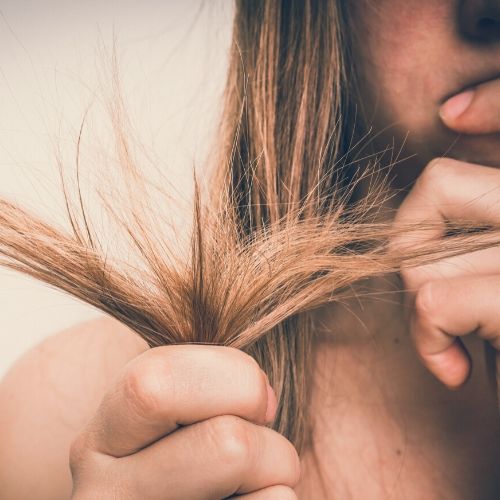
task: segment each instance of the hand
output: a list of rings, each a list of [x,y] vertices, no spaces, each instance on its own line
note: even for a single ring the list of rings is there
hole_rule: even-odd
[[[496,78],[485,82],[451,97],[440,107],[440,116],[445,125],[450,129],[459,133],[479,135],[496,133],[500,132],[500,78]]]
[[[299,478],[299,460],[296,450],[288,440],[265,425],[273,420],[277,405],[276,399],[264,373],[250,356],[236,349],[218,346],[178,345],[150,349],[133,360],[103,399],[97,412],[72,444],[70,462],[74,485],[72,499],[220,499],[236,494],[246,499],[297,499],[293,489]]]
[[[460,387],[466,380],[471,368],[470,357],[459,338],[472,332],[491,344],[495,349],[500,350],[500,247],[494,247],[464,255],[448,258],[429,265],[406,269],[401,272],[406,288],[412,292],[415,304],[411,322],[411,335],[419,355],[425,366],[440,380],[450,388]],[[396,224],[418,221],[443,221],[442,230],[424,231],[419,234],[420,239],[440,238],[445,230],[445,220],[463,219],[477,220],[478,224],[500,223],[500,170],[440,157],[428,165],[400,207],[395,220]],[[398,239],[396,244],[401,247],[415,245],[415,235],[407,235]]]
[[[414,292],[415,306],[411,328],[411,334],[420,357],[430,371],[451,388],[457,387],[464,383],[470,372],[471,364],[470,357],[458,337],[474,332],[500,351],[500,318],[498,301],[500,286],[500,248],[491,248],[419,268],[403,270],[402,276],[406,286]],[[443,231],[422,233],[421,237],[430,238],[443,236],[445,219],[463,218],[477,220],[479,224],[491,222],[499,223],[500,217],[500,170],[441,158],[429,164],[398,211],[395,223],[434,219],[443,222]],[[496,78],[477,85],[449,98],[440,108],[440,116],[444,124],[451,130],[459,133],[480,135],[500,132],[500,79]],[[497,380],[500,375],[500,357],[497,353]],[[397,244],[412,245],[408,236]]]

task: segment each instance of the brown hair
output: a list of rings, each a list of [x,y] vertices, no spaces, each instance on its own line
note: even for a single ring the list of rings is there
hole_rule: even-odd
[[[148,183],[138,172],[118,90],[112,105],[112,123],[115,133],[120,171],[127,189],[110,199],[104,195],[101,200],[139,259],[140,266],[107,258],[97,232],[87,217],[79,186],[75,203],[61,172],[71,232],[49,225],[34,214],[6,200],[0,200],[0,264],[47,282],[104,311],[136,331],[151,346],[179,343],[215,343],[240,348],[254,356],[267,373],[280,403],[274,426],[302,451],[309,438],[307,403],[314,330],[310,311],[347,293],[349,285],[359,279],[398,270],[401,265],[414,265],[499,243],[489,235],[466,234],[428,243],[399,253],[388,245],[393,236],[416,228],[393,227],[389,220],[381,223],[377,211],[389,191],[373,186],[364,197],[356,197],[356,190],[368,179],[382,181],[377,162],[358,159],[360,149],[353,146],[353,105],[348,42],[343,31],[346,24],[341,1],[238,0],[236,10],[231,58],[215,171],[206,202],[196,178],[192,230],[188,247],[164,240],[160,228],[173,202],[163,186],[164,205],[148,205]]]

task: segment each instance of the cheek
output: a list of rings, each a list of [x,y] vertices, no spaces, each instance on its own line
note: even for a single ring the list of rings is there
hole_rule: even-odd
[[[452,9],[448,1],[422,0],[418,2],[410,0],[404,2],[384,0],[377,2],[377,9],[372,17],[364,16],[363,23],[364,29],[360,38],[365,38],[365,43],[359,44],[360,50],[359,56],[362,79],[361,87],[365,102],[371,110],[370,114],[380,126],[394,125],[399,128],[416,131],[436,125],[437,111],[443,88],[446,82],[443,76],[443,56],[450,53],[450,23],[449,19]],[[395,3],[399,8],[395,12]]]
[[[379,72],[375,71],[371,76],[375,81],[370,82],[372,90],[370,99],[372,110],[372,114],[382,126],[390,125],[415,132],[435,124],[438,117],[437,112],[439,99],[436,90],[436,75],[430,71],[428,66],[420,65],[418,60],[419,54],[412,56],[405,51],[402,61],[398,61],[398,54],[392,54],[391,63],[395,65],[392,69],[386,64],[381,67],[387,70]],[[408,57],[413,62],[408,67]]]

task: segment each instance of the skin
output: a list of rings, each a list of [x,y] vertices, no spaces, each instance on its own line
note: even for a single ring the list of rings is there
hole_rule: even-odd
[[[406,140],[406,146],[399,158],[414,155],[410,161],[403,162],[397,170],[397,182],[399,186],[409,186],[433,158],[444,156],[493,167],[500,167],[500,135],[496,121],[499,104],[493,97],[498,94],[499,82],[493,78],[500,75],[500,49],[498,23],[493,29],[483,30],[474,27],[484,19],[498,20],[498,0],[358,0],[350,5],[354,37],[354,60],[358,61],[359,79],[362,96],[361,103],[364,119],[380,135],[378,145],[381,150],[395,139],[396,149]],[[442,120],[439,110],[446,100],[463,90],[481,83],[486,83],[478,86],[478,94],[474,100],[474,109],[455,120]]]
[[[101,318],[59,333],[24,355],[10,371],[0,386],[2,447],[0,451],[0,479],[3,499],[33,498],[35,493],[37,499],[152,498],[226,498],[234,494],[251,499],[285,499],[296,498],[293,488],[299,480],[300,466],[297,454],[290,442],[267,426],[274,418],[277,404],[265,374],[251,357],[236,349],[213,346],[173,346],[151,349],[130,330],[111,318]]]
[[[174,346],[149,350],[141,340],[109,318],[95,321],[52,337],[26,355],[13,368],[0,387],[0,440],[0,479],[5,499],[38,498],[220,498],[237,494],[249,499],[314,498],[495,499],[499,495],[500,429],[495,397],[490,389],[482,356],[483,340],[497,350],[500,342],[500,318],[496,301],[500,287],[500,251],[495,248],[401,273],[402,285],[407,290],[404,302],[393,295],[348,303],[346,308],[326,308],[317,312],[318,336],[311,414],[314,421],[316,459],[306,452],[299,469],[297,454],[289,442],[266,426],[274,416],[276,403],[264,375],[254,361],[237,350],[204,346]],[[358,0],[351,16],[365,39],[353,48],[359,65],[365,120],[380,130],[379,143],[408,136],[403,154],[416,156],[398,166],[396,184],[405,185],[419,177],[400,206],[395,222],[463,217],[500,222],[496,188],[500,183],[500,85],[493,76],[500,74],[500,48],[497,31],[477,32],[475,22],[500,12],[498,1],[406,0]],[[467,110],[455,117],[451,106],[444,103],[472,85],[477,88]],[[389,278],[368,283],[368,290],[389,292],[397,286]],[[421,234],[421,238],[443,238],[440,232]],[[402,248],[412,242],[401,239],[392,243]],[[470,333],[463,345],[457,341]]]
[[[318,346],[316,386],[312,406],[315,412],[315,447],[320,466],[309,456],[302,466],[312,474],[298,489],[299,497],[311,494],[316,498],[493,499],[499,497],[500,429],[496,398],[486,372],[483,341],[498,351],[500,341],[500,319],[497,302],[500,280],[500,250],[491,249],[441,261],[431,266],[401,270],[401,284],[378,279],[368,285],[368,291],[379,295],[346,303],[346,307],[329,308],[321,313],[322,336]],[[358,66],[363,118],[377,133],[373,143],[381,150],[395,139],[396,146],[405,143],[400,156],[405,159],[394,168],[396,186],[409,191],[398,208],[395,223],[431,220],[442,224],[443,230],[420,233],[420,239],[443,238],[445,219],[471,219],[481,223],[498,222],[500,215],[498,192],[500,177],[500,70],[500,1],[408,0],[353,1],[352,22],[355,27],[353,50]],[[400,249],[415,243],[414,239],[400,238],[392,243]],[[393,292],[401,285],[406,291],[401,300]],[[314,463],[323,476],[314,474]],[[488,30],[480,30],[487,18]]]
[[[364,82],[363,94],[367,121],[373,120],[376,130],[384,129],[397,137],[409,136],[404,152],[413,158],[398,167],[396,181],[399,185],[417,175],[421,176],[399,208],[395,223],[432,220],[443,222],[443,230],[421,235],[423,239],[438,238],[444,236],[446,219],[472,219],[480,223],[499,222],[500,216],[497,187],[499,182],[498,171],[490,167],[500,167],[500,2],[493,0],[474,0],[459,2],[452,0],[383,0],[375,2],[366,0],[355,3],[364,13],[354,7],[353,20],[364,35],[363,45],[354,44],[356,57],[360,60],[360,74]],[[490,322],[482,323],[477,311],[475,321],[463,319],[479,309],[483,314],[488,295],[494,296],[498,286],[494,277],[500,270],[496,264],[499,254],[497,248],[464,257],[455,258],[430,267],[402,271],[403,282],[414,296],[416,311],[412,326],[412,334],[418,352],[426,366],[444,383],[452,387],[460,386],[466,379],[470,366],[459,343],[429,324],[430,318],[442,314],[441,330],[448,328],[456,337],[474,331],[498,349],[499,344]],[[402,248],[413,243],[400,238],[394,245]],[[464,295],[462,291],[471,287],[477,292]],[[457,300],[444,300],[442,294]],[[450,324],[451,316],[456,316],[456,321]]]
[[[106,498],[110,496],[142,498],[225,498],[235,494],[249,498],[264,498],[276,492],[276,487],[285,492],[297,484],[300,470],[299,459],[291,443],[278,433],[264,425],[273,421],[277,406],[276,399],[265,374],[251,357],[237,350],[216,346],[181,346],[151,348],[129,363],[111,391],[105,395],[97,412],[71,447],[70,458],[74,484],[73,498]],[[199,471],[187,480],[184,476],[188,470]]]

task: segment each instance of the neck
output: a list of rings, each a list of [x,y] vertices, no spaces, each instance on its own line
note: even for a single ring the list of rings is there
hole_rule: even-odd
[[[312,391],[311,414],[313,426],[313,443],[303,456],[303,480],[299,487],[299,498],[359,498],[384,499],[391,497],[408,499],[427,498],[453,499],[460,498],[496,498],[488,494],[500,485],[492,483],[500,455],[500,446],[491,443],[493,434],[499,443],[500,431],[494,396],[485,389],[487,383],[482,354],[482,343],[473,337],[467,344],[476,363],[475,374],[461,391],[448,391],[421,366],[408,336],[406,316],[396,276],[369,280],[354,287],[358,295],[342,304],[327,305],[314,316],[318,332],[315,348],[315,372]],[[477,484],[484,488],[484,495],[478,493]]]

